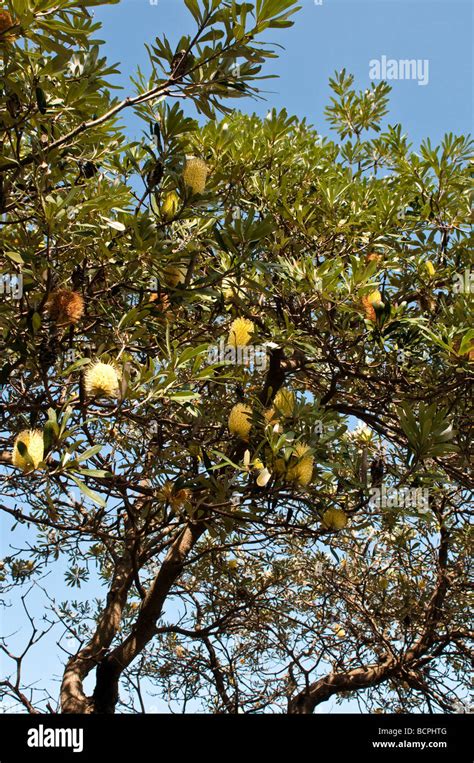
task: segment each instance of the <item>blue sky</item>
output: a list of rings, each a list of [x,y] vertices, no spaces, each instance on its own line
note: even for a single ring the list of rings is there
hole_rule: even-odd
[[[472,131],[472,69],[471,52],[472,4],[467,0],[375,0],[371,2],[324,0],[320,6],[312,0],[301,0],[302,9],[295,18],[294,28],[270,32],[266,38],[284,46],[279,59],[268,64],[266,71],[279,77],[262,84],[268,91],[265,102],[243,100],[236,102],[241,110],[265,115],[269,108],[286,108],[288,112],[308,119],[322,134],[330,131],[322,116],[329,99],[328,78],[338,69],[344,68],[355,75],[356,87],[364,89],[370,85],[369,62],[373,59],[427,59],[429,63],[429,81],[425,87],[412,80],[394,81],[388,123],[400,122],[416,147],[425,136],[437,143],[445,132],[466,133]],[[139,65],[147,73],[147,60],[144,44],[165,33],[173,44],[192,28],[183,0],[159,0],[155,6],[147,0],[122,0],[120,4],[96,9],[95,15],[103,24],[102,36],[109,62],[118,62],[122,73],[115,81],[124,87],[127,95],[133,91],[128,79]],[[46,676],[59,675],[61,664],[53,633],[40,643],[27,662],[28,675],[42,684]],[[63,569],[48,576],[48,590],[63,601],[72,592],[63,585]],[[24,618],[17,600],[7,615],[9,633],[24,625]],[[143,124],[128,114],[125,120],[130,137],[138,137]],[[8,523],[3,525],[0,556],[5,555],[12,540]],[[357,711],[357,704],[353,700],[339,709],[332,703],[324,703],[320,711]],[[85,589],[73,590],[71,598],[94,597],[96,586],[88,584]],[[42,617],[44,603],[40,596],[32,596],[31,603],[34,614]],[[18,638],[26,641],[30,633],[26,627]],[[48,681],[52,693],[57,694],[57,684]],[[152,699],[156,708],[166,710],[165,706]]]
[[[280,77],[261,84],[268,91],[265,102],[248,100],[234,101],[242,111],[265,115],[269,108],[286,108],[289,112],[308,119],[322,133],[329,131],[322,115],[330,97],[328,79],[335,71],[344,68],[354,74],[356,86],[364,89],[370,85],[369,61],[380,58],[429,60],[429,82],[423,87],[413,80],[393,81],[388,121],[401,123],[416,146],[426,136],[437,142],[445,132],[467,133],[472,131],[472,26],[473,6],[470,0],[374,0],[370,2],[324,0],[320,6],[312,0],[300,0],[301,9],[294,19],[294,27],[283,30],[269,30],[266,38],[284,46],[279,59],[269,62],[265,71]],[[118,6],[103,6],[95,14],[103,23],[103,36],[110,61],[119,62],[123,74],[117,81],[129,91],[128,77],[138,64],[147,72],[147,58],[143,43],[165,33],[172,44],[177,44],[181,35],[193,30],[193,22],[182,0],[160,0],[153,6],[148,0],[122,0]],[[141,129],[140,124],[127,117],[132,132]]]

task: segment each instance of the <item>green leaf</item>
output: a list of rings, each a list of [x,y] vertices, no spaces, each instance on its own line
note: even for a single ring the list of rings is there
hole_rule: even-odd
[[[201,15],[199,7],[198,0],[184,0],[186,6],[190,12],[193,16],[198,25],[201,23]],[[201,40],[202,42],[202,37]]]
[[[24,264],[24,261],[22,257],[19,253],[11,251],[6,251],[2,253],[10,259],[15,262],[22,265]]]
[[[83,453],[77,459],[79,463],[93,457],[95,455],[100,452],[102,448],[102,444],[98,444],[98,445],[93,446],[88,449]]]
[[[58,437],[59,433],[59,427],[56,421],[48,420],[44,426],[43,433],[44,445],[45,451],[49,451],[52,446],[56,441]]]
[[[106,503],[98,494],[89,488],[86,484],[82,482],[72,474],[68,474],[71,478],[77,485],[80,490],[89,498],[100,507],[105,507]]]
[[[42,322],[41,316],[38,312],[34,312],[32,318],[32,324],[33,330],[35,333],[40,329]]]
[[[458,353],[459,355],[463,355],[469,352],[473,349],[474,341],[474,329],[469,329],[464,335],[461,342]]]

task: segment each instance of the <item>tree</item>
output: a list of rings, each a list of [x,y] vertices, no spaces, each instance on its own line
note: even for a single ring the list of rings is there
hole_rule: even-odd
[[[112,98],[107,80],[115,71],[101,56],[90,10],[99,0],[13,0],[1,20],[4,69],[1,118],[2,260],[2,516],[26,539],[12,544],[0,570],[5,597],[20,595],[27,614],[31,586],[45,595],[47,625],[42,632],[31,615],[31,649],[48,627],[71,637],[59,698],[44,699],[21,675],[22,657],[16,642],[4,636],[0,644],[15,668],[0,684],[3,693],[28,709],[88,713],[145,709],[143,686],[187,707],[190,700],[215,713],[278,711],[308,714],[328,698],[356,696],[368,711],[455,710],[466,696],[470,630],[465,603],[468,584],[469,412],[467,404],[473,357],[468,236],[471,141],[448,133],[438,148],[426,141],[415,153],[398,125],[383,127],[390,91],[385,82],[359,93],[345,70],[334,76],[327,116],[340,142],[323,137],[304,121],[271,110],[265,120],[230,110],[227,99],[257,93],[254,83],[274,49],[259,39],[266,30],[291,25],[293,0],[260,0],[254,4],[185,0],[197,29],[173,50],[164,36],[149,47],[151,73],[136,75],[136,94],[122,101]],[[97,579],[105,595],[95,601],[54,601],[43,581],[47,570],[58,576],[65,560],[68,587]],[[129,142],[117,117],[131,108],[145,121],[145,138]],[[205,118],[198,122],[182,111],[185,99]],[[86,696],[84,682],[89,673],[95,676],[93,696]]]

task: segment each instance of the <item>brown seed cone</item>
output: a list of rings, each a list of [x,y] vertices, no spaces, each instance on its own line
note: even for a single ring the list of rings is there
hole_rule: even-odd
[[[83,298],[79,293],[65,289],[59,289],[52,292],[46,305],[48,311],[52,319],[60,325],[77,324],[84,314],[84,302]]]
[[[7,10],[0,10],[0,33],[2,33],[6,30],[13,26],[13,22],[12,18],[10,14]]]
[[[376,315],[374,307],[370,302],[368,296],[362,296],[362,304],[364,311],[365,316],[368,320],[375,321],[376,319]]]
[[[149,302],[153,302],[154,313],[161,323],[167,321],[171,323],[176,318],[175,314],[171,308],[171,302],[169,296],[164,293],[160,294],[152,293],[149,298]]]
[[[369,262],[373,261],[380,262],[383,260],[383,256],[379,254],[375,253],[371,252],[373,253],[368,253],[366,256],[366,261]]]
[[[8,34],[3,34],[7,30],[14,26],[17,22],[13,20],[10,13],[6,10],[0,10],[0,43],[6,42],[10,42],[14,40],[16,36],[14,33]]]

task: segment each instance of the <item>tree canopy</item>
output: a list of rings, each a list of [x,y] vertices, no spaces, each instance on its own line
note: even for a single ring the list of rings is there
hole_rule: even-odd
[[[31,621],[30,650],[51,627],[66,656],[59,697],[29,685],[19,640],[6,629],[0,641],[6,667],[0,693],[29,710],[93,713],[144,711],[143,686],[169,705],[220,713],[310,713],[330,697],[355,698],[369,712],[456,710],[465,700],[468,686],[469,640],[468,586],[471,411],[468,404],[474,356],[469,238],[472,142],[449,132],[438,147],[427,141],[414,148],[399,124],[386,125],[390,89],[384,81],[360,93],[346,70],[334,74],[326,116],[334,137],[284,112],[270,111],[265,119],[235,111],[232,99],[257,94],[266,59],[276,56],[270,30],[289,26],[297,8],[292,0],[184,0],[196,29],[173,49],[164,34],[148,45],[149,71],[134,74],[134,93],[121,100],[112,95],[115,69],[102,56],[92,9],[105,0],[11,0],[0,14],[1,57],[0,262],[2,527],[14,529],[0,571],[4,601],[27,601],[33,590],[45,600],[44,622]],[[132,108],[143,121],[143,137],[131,140],[119,117]],[[64,597],[59,601],[48,592],[48,574],[64,575]],[[97,599],[82,600],[80,586],[96,580]],[[83,681],[94,674],[94,693],[87,697]]]

